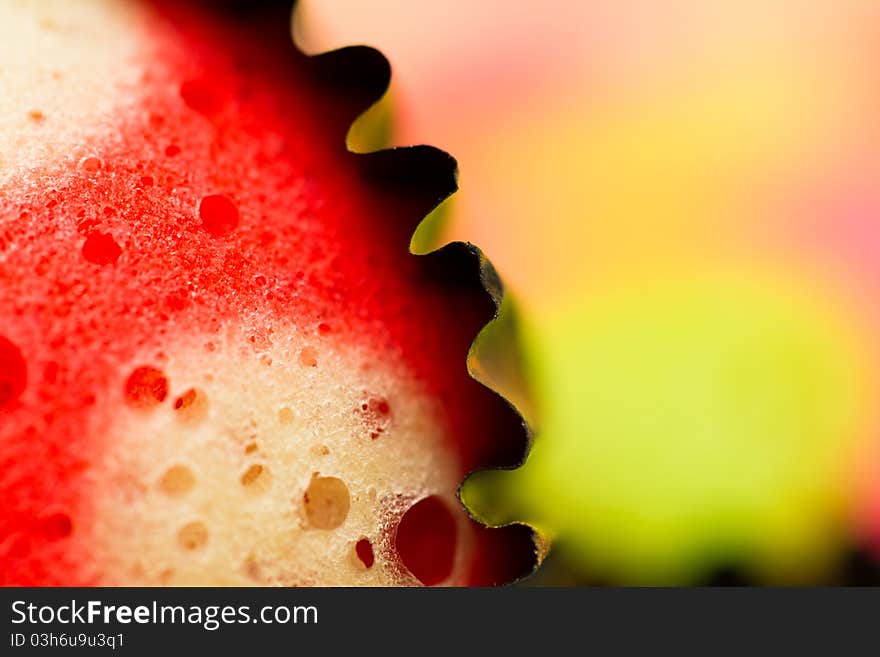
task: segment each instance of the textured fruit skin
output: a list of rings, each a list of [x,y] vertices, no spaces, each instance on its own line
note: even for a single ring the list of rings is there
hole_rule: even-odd
[[[0,200],[0,326],[4,400],[0,417],[0,547],[3,585],[85,585],[102,583],[87,546],[72,547],[77,525],[93,511],[83,484],[95,459],[114,436],[101,432],[122,402],[126,373],[117,366],[150,352],[161,362],[163,345],[181,335],[206,335],[262,317],[283,318],[299,328],[400,356],[443,407],[447,434],[463,475],[475,469],[519,462],[526,446],[522,421],[502,399],[466,375],[465,359],[475,334],[496,313],[496,299],[483,289],[484,263],[475,248],[456,244],[424,258],[408,254],[409,237],[420,218],[455,188],[455,164],[449,156],[428,147],[357,156],[343,150],[343,134],[353,118],[385,89],[388,65],[376,52],[352,48],[309,61],[290,46],[288,8],[279,4],[227,6],[153,2],[152,48],[134,107],[118,117],[102,142],[86,144],[69,162],[47,163],[27,184],[4,190]],[[531,532],[522,526],[492,531],[474,524],[475,555],[467,583],[496,584],[526,573],[535,561]]]

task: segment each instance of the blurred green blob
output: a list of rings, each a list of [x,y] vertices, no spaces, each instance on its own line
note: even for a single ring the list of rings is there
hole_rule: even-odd
[[[537,391],[541,421],[534,449],[525,467],[517,471],[476,473],[463,487],[462,500],[482,519],[496,525],[523,519],[545,532],[583,580],[639,584],[680,584],[699,581],[715,568],[737,564],[758,580],[791,583],[820,578],[827,572],[842,539],[845,470],[856,449],[870,402],[864,363],[868,360],[841,309],[804,283],[788,284],[754,273],[747,275],[673,279],[660,276],[655,284],[609,288],[585,307],[540,320],[541,332],[529,335],[530,368]]]
[[[528,381],[521,310],[514,296],[505,291],[499,310],[498,317],[484,328],[477,337],[472,346],[469,367],[471,374],[478,380],[497,392],[516,408],[529,427],[533,427],[536,420],[536,412],[534,408],[534,393]]]
[[[411,240],[410,247],[411,252],[420,255],[426,254],[442,246],[442,238],[444,230],[454,209],[455,195],[445,199],[424,218],[415,231]]]
[[[348,150],[357,153],[367,153],[391,147],[394,141],[395,114],[393,96],[393,90],[389,89],[380,100],[369,108],[354,121],[347,134],[346,143]],[[420,222],[411,240],[410,251],[416,254],[425,254],[441,247],[441,235],[453,210],[454,196],[444,200]]]
[[[390,89],[382,97],[355,120],[349,130],[346,139],[347,148],[352,152],[365,153],[390,147],[394,137],[394,111],[393,94]]]

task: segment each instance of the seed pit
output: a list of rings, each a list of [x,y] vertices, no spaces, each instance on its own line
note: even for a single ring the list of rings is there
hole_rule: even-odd
[[[68,514],[61,512],[55,512],[43,517],[40,523],[40,528],[41,532],[46,539],[50,541],[56,541],[67,537],[71,535],[73,530],[72,518]]]
[[[298,360],[301,365],[305,367],[317,367],[317,353],[315,349],[309,347],[305,347],[300,351]]]
[[[168,393],[168,381],[163,372],[153,366],[142,366],[137,368],[129,375],[124,387],[124,394],[126,402],[132,407],[145,409],[154,407],[164,401]]]
[[[186,105],[197,112],[210,117],[215,114],[220,110],[222,103],[218,93],[208,81],[200,79],[186,80],[180,87],[180,94]]]
[[[181,311],[188,307],[190,302],[188,293],[185,289],[181,289],[166,296],[165,303],[168,308],[173,311]]]
[[[246,559],[243,566],[243,570],[248,577],[253,580],[259,580],[261,575],[260,571],[260,567],[254,555],[250,554]]]
[[[261,464],[251,464],[241,476],[240,480],[242,486],[251,491],[256,492],[262,492],[268,488],[270,480],[270,474],[267,468]]]
[[[96,232],[92,232],[87,236],[82,248],[82,255],[87,262],[101,266],[111,264],[115,264],[118,260],[122,252],[121,248],[110,234]]]
[[[217,194],[204,197],[199,204],[198,212],[204,229],[215,238],[231,233],[237,226],[239,221],[239,211],[235,204],[225,196]]]
[[[175,413],[175,417],[182,422],[190,423],[199,421],[204,418],[207,413],[208,407],[207,395],[202,390],[195,388],[190,388],[176,398],[173,404],[173,409]]]
[[[177,464],[167,469],[159,480],[159,487],[165,493],[171,496],[180,496],[185,494],[191,490],[195,484],[195,476],[191,469],[185,465]]]
[[[208,539],[208,531],[206,525],[202,522],[196,521],[185,524],[178,532],[177,537],[179,545],[185,549],[190,551],[198,549],[204,546]]]
[[[328,530],[337,528],[343,524],[349,512],[350,506],[350,496],[348,488],[341,479],[334,477],[325,477],[314,475],[303,497],[306,515],[309,524],[312,528]]]
[[[27,379],[27,365],[19,348],[4,336],[0,335],[0,409],[10,405],[20,397],[26,387]]]
[[[79,162],[79,167],[88,172],[95,172],[100,170],[103,166],[103,160],[96,156],[85,156]]]
[[[292,423],[295,417],[294,412],[290,408],[286,407],[282,407],[278,412],[278,420],[281,425],[288,425]]]
[[[370,408],[379,415],[384,416],[390,415],[390,406],[388,402],[383,398],[374,398],[370,400]]]
[[[439,584],[448,578],[452,572],[456,547],[457,531],[455,519],[446,504],[436,496],[431,496],[421,500],[408,509],[400,520],[395,537],[395,546],[402,563],[417,579],[427,586]]]
[[[368,426],[370,438],[374,440],[378,439],[381,435],[387,431],[391,423],[391,408],[389,403],[384,397],[372,397],[360,404],[360,410]]]
[[[362,538],[355,544],[355,551],[359,560],[367,570],[373,566],[375,560],[373,548],[371,542],[366,538]]]

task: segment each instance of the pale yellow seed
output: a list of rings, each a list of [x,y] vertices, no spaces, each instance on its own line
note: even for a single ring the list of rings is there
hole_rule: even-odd
[[[268,468],[261,464],[251,464],[241,476],[240,481],[242,486],[252,492],[262,492],[268,489],[270,482],[270,474]]]
[[[165,493],[172,496],[180,496],[185,494],[191,490],[195,484],[195,476],[191,469],[187,466],[178,464],[167,469],[161,477],[159,481],[159,488]]]
[[[208,539],[208,530],[204,523],[196,521],[185,524],[178,532],[178,542],[185,550],[195,550],[204,546]]]
[[[309,525],[314,528],[328,530],[341,526],[347,517],[350,507],[350,496],[348,488],[342,480],[335,477],[328,477],[314,476],[303,497],[306,515]]]

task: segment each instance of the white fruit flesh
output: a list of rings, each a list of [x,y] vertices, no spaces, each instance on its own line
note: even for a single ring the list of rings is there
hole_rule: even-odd
[[[21,185],[36,177],[47,163],[75,162],[86,156],[82,146],[95,136],[107,137],[107,126],[138,98],[136,90],[144,71],[137,58],[144,49],[143,12],[137,3],[106,0],[4,0],[0,5],[0,190],[10,184]]]
[[[91,476],[97,511],[89,526],[81,527],[83,539],[93,546],[107,584],[236,585],[385,585],[418,584],[401,565],[393,547],[394,527],[402,514],[414,501],[434,494],[449,499],[456,486],[456,465],[444,444],[442,420],[432,401],[396,362],[377,362],[374,355],[335,345],[325,337],[310,339],[293,329],[271,331],[271,344],[257,345],[235,330],[220,343],[186,339],[167,352],[166,363],[148,359],[131,363],[133,368],[151,361],[168,377],[169,394],[163,402],[147,409],[126,407],[123,394],[125,371],[114,385],[121,412],[97,414],[93,429],[107,440]],[[356,557],[355,544],[365,537],[372,545],[376,561],[369,569]],[[384,402],[387,413],[375,410]]]

